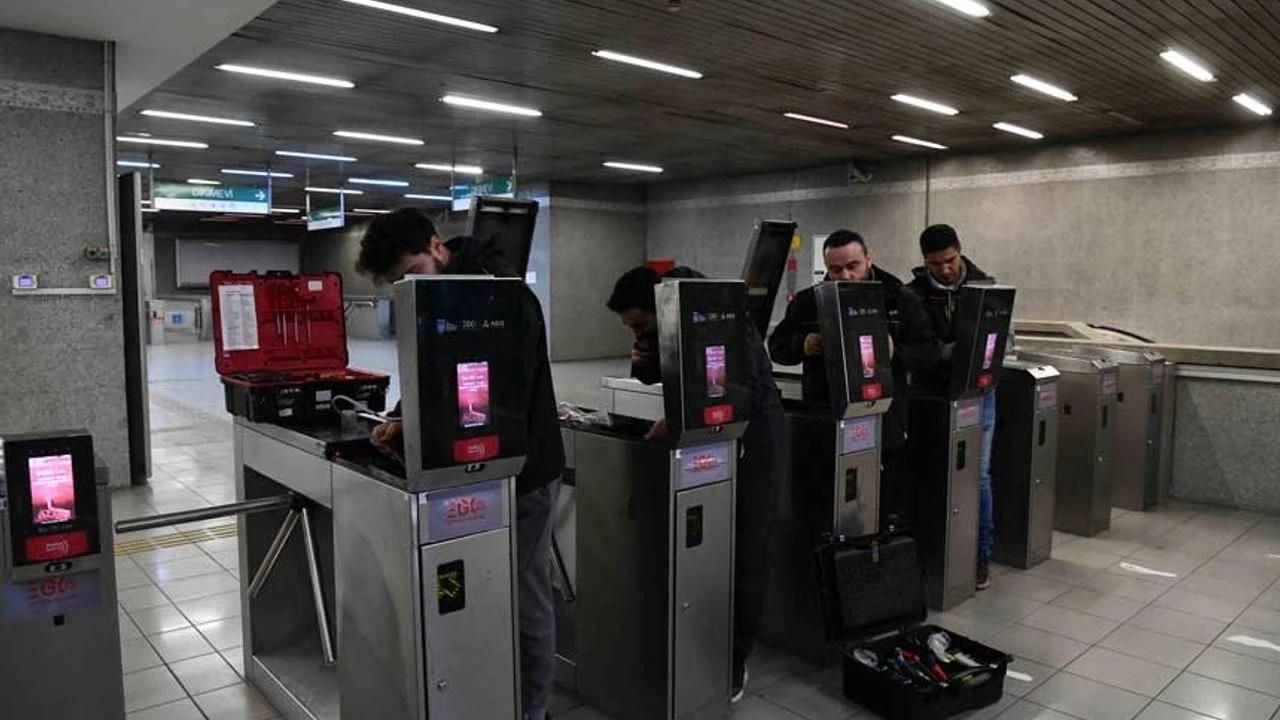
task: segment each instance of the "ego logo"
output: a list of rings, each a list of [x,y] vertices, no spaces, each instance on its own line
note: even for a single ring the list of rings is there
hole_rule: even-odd
[[[700,454],[693,457],[690,462],[690,466],[693,471],[698,472],[711,470],[719,466],[719,458],[712,454]]]
[[[448,501],[444,516],[446,520],[454,522],[465,521],[477,518],[483,515],[487,509],[487,504],[482,498],[474,497],[464,497]]]

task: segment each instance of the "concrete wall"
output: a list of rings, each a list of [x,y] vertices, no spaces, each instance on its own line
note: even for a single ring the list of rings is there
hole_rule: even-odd
[[[915,239],[928,222],[949,222],[959,229],[967,253],[1001,280],[1019,286],[1018,316],[1025,318],[1077,319],[1118,326],[1162,341],[1280,348],[1280,289],[1269,261],[1280,238],[1280,125],[1262,124],[1239,129],[1146,135],[992,154],[903,161],[873,167],[872,182],[849,184],[844,166],[782,174],[654,186],[648,192],[648,254],[692,264],[713,275],[738,276],[754,220],[760,217],[794,217],[806,238],[844,225],[865,234],[881,264],[904,276],[919,259]],[[809,277],[810,249],[799,252],[800,278]]]
[[[105,264],[84,259],[84,246],[109,244],[109,207],[114,201],[111,138],[114,134],[114,95],[104,81],[108,54],[103,44],[0,29],[0,153],[5,167],[0,176],[0,262],[6,276],[19,272],[38,273],[43,287],[85,288],[88,274],[107,270]],[[5,369],[6,399],[0,403],[0,434],[84,426],[93,434],[96,452],[110,468],[115,484],[129,483],[122,313],[120,294],[16,297],[6,288],[0,294],[0,363]]]

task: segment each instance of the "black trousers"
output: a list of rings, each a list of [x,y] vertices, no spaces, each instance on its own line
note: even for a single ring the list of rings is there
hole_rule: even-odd
[[[787,467],[785,422],[779,409],[775,417],[753,417],[743,440],[738,465],[736,504],[735,555],[735,606],[733,656],[735,673],[740,672],[753,649],[760,630],[769,578],[769,550],[777,523],[780,491]]]
[[[910,528],[914,522],[916,497],[914,477],[907,459],[907,445],[900,445],[893,448],[886,448],[882,454],[881,463],[882,467],[880,489],[879,525],[882,532],[888,529],[891,519],[896,528]]]

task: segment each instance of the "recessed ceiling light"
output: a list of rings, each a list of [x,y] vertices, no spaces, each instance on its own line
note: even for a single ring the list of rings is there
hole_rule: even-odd
[[[345,2],[357,5],[413,17],[419,19],[487,33],[494,33],[498,31],[498,27],[429,12],[413,8],[375,0],[345,0]]]
[[[301,212],[301,210],[297,208],[274,207],[270,209],[273,214],[297,214]]]
[[[344,188],[334,188],[322,187],[308,186],[303,189],[307,192],[331,194],[362,195],[364,191]]]
[[[146,213],[157,213],[161,211],[159,209],[149,208],[141,208],[141,212]]]
[[[176,147],[200,149],[207,149],[208,145],[202,142],[161,139],[150,137],[122,136],[117,136],[116,141],[121,142]]]
[[[1023,74],[1017,74],[1010,77],[1013,82],[1064,101],[1072,102],[1078,99],[1074,94],[1062,88],[1030,76]]]
[[[786,112],[783,116],[793,119],[818,124],[844,129],[848,129],[849,125],[845,123],[816,117],[792,112]]]
[[[255,127],[254,123],[250,121],[217,117],[182,113],[151,109],[143,109],[140,114],[146,116],[180,120],[247,127]]]
[[[902,135],[893,135],[891,138],[899,142],[940,150],[946,150],[947,146],[925,140]]]
[[[409,199],[432,200],[435,201],[452,201],[452,197],[447,195],[438,195],[422,194],[408,193],[403,196]]]
[[[356,208],[352,208],[349,212],[363,214],[388,214],[392,211],[384,209]]]
[[[407,187],[410,182],[399,180],[394,180],[367,178],[348,178],[348,182],[356,184],[371,185],[391,187]]]
[[[138,202],[143,205],[150,205],[152,204],[152,200],[148,199],[143,199]]]
[[[992,13],[986,6],[973,0],[935,0],[938,2],[951,8],[970,16],[979,18],[988,16]]]
[[[471,175],[483,175],[483,170],[480,166],[468,165],[453,165],[433,163],[419,163],[414,165],[415,168],[420,169]]]
[[[130,167],[156,169],[162,167],[159,164],[142,161],[118,160],[117,161],[116,165],[124,167]]]
[[[993,127],[1002,131],[1018,135],[1032,139],[1040,140],[1044,137],[1042,133],[1009,123],[1003,122],[993,123]]]
[[[627,170],[650,173],[662,173],[664,168],[657,166],[624,162],[608,161],[603,163],[603,166],[615,169]]]
[[[189,184],[198,185],[220,185],[223,184],[219,181],[205,179],[195,178],[190,178],[185,181]]]
[[[543,114],[536,109],[512,105],[462,96],[452,95],[445,95],[441,99],[444,103],[456,106],[530,117],[539,117]]]
[[[333,135],[340,137],[352,139],[357,139],[398,144],[420,146],[425,144],[422,139],[394,136],[354,131],[340,130],[334,132]]]
[[[273,171],[224,168],[219,171],[224,174],[250,176],[280,178],[293,178],[294,174]]]
[[[305,152],[276,150],[275,154],[279,156],[291,157],[353,163],[359,161],[355,157],[335,155],[321,154]]]
[[[1176,50],[1170,49],[1159,55],[1165,61],[1201,82],[1211,82],[1215,80],[1214,75],[1202,65],[1188,56]]]
[[[222,64],[215,66],[218,70],[269,78],[287,80],[310,84],[349,89],[355,87],[354,83],[346,80],[322,76],[232,64]]]
[[[1264,103],[1246,93],[1241,93],[1232,98],[1235,102],[1255,113],[1261,116],[1268,116],[1272,114],[1272,108]]]
[[[905,94],[898,94],[891,96],[891,99],[898,102],[945,115],[952,116],[959,114],[959,110],[946,105],[925,99]]]
[[[704,75],[697,71],[656,61],[646,59],[607,50],[597,50],[592,52],[593,56],[608,60],[637,66],[657,71],[694,79],[701,79]]]

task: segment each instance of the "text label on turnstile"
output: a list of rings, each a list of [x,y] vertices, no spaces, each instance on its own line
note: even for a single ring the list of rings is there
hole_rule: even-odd
[[[730,471],[730,455],[731,443],[720,443],[676,450],[680,471],[680,489],[686,489],[728,479]]]
[[[504,523],[505,498],[501,480],[422,494],[420,498],[420,510],[427,523],[427,542],[434,542],[469,535],[502,527]]]
[[[1042,410],[1050,410],[1056,408],[1057,404],[1057,388],[1056,384],[1048,384],[1040,387],[1038,393],[1038,407]]]
[[[981,419],[981,398],[975,399],[957,403],[955,410],[955,425],[956,429],[961,429],[971,427],[978,425]]]
[[[1102,394],[1113,395],[1117,393],[1118,385],[1117,373],[1113,370],[1105,370],[1100,375],[1100,389]]]
[[[872,449],[877,446],[877,424],[880,416],[872,415],[863,417],[846,420],[841,423],[841,435],[842,441],[841,454],[847,454]]]
[[[75,610],[101,605],[101,583],[98,571],[69,575],[64,575],[19,583],[3,584],[4,599],[0,606],[4,608],[3,620],[7,622],[34,620],[67,614]]]

